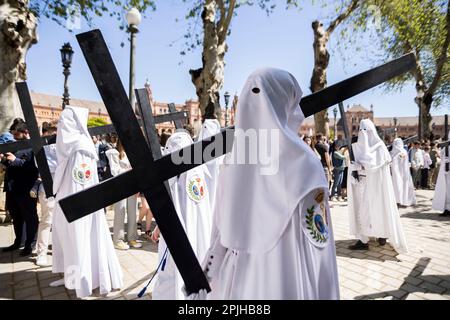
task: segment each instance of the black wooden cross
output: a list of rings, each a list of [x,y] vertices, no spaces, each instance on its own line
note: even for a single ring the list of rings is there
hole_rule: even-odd
[[[129,102],[119,76],[100,30],[94,30],[77,36],[78,41],[109,114],[127,154],[133,169],[81,192],[63,199],[59,202],[68,221],[71,222],[115,202],[141,191],[147,199],[158,225],[184,281],[187,294],[196,293],[202,289],[211,290],[179,220],[169,194],[163,183],[170,178],[189,170],[224,154],[231,150],[234,136],[234,128],[225,128],[218,134],[205,140],[199,141],[174,153],[155,160],[150,148],[147,144],[134,115],[133,109]],[[302,99],[299,105],[306,117],[406,72],[414,67],[415,61],[411,54],[331,86]],[[173,163],[173,154],[190,155],[190,162]],[[202,153],[207,149],[211,149],[211,145],[216,151],[214,155]]]
[[[153,116],[153,110],[152,105],[147,93],[146,89],[135,89],[135,95],[137,99],[137,104],[139,111],[140,116],[142,120],[144,132],[144,135],[151,149],[153,156],[154,160],[159,160],[162,156],[161,147],[156,130],[156,123],[155,118],[158,118]],[[183,119],[187,118],[187,113],[183,111],[178,113],[174,103],[168,104],[169,109],[169,113],[164,115],[167,121],[173,121],[176,129],[183,129]],[[181,113],[183,114],[183,118],[178,115]]]
[[[404,139],[403,140],[404,145],[406,145],[418,139],[418,135],[415,135]],[[388,150],[391,151],[393,147],[393,144],[391,144],[387,146]]]
[[[53,196],[53,182],[52,178],[43,146],[48,144],[55,143],[55,139],[50,137],[41,137],[35,115],[29,91],[26,82],[18,82],[15,84],[25,121],[30,135],[30,139],[0,145],[0,153],[5,153],[9,152],[13,153],[19,151],[19,150],[32,149],[35,157],[39,172],[45,192],[47,198]]]
[[[447,141],[449,137],[448,134],[449,127],[448,122],[448,115],[446,114],[444,118],[444,141]],[[447,159],[448,160],[449,154],[449,146],[445,147],[445,156]],[[447,161],[445,164],[445,171],[448,172],[449,170],[450,165],[448,161]]]

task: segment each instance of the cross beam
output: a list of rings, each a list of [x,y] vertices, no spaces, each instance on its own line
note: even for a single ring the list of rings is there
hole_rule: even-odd
[[[184,280],[187,293],[195,293],[202,289],[209,290],[209,286],[177,216],[169,195],[162,182],[230,151],[233,142],[234,128],[227,128],[211,138],[197,142],[179,151],[155,160],[133,116],[133,109],[129,102],[121,81],[100,31],[95,30],[77,35],[80,46],[114,125],[123,144],[133,169],[81,192],[61,200],[60,204],[69,222],[70,222],[142,190],[147,199],[176,264]],[[414,67],[414,60],[410,54],[390,63],[366,72],[303,98],[300,104],[305,116],[309,116],[343,100],[399,75]],[[190,161],[176,164],[171,160],[177,155],[189,155]],[[216,151],[213,155],[204,152],[212,148]],[[348,88],[352,83],[356,88]]]
[[[448,119],[448,114],[446,114],[444,118],[444,139],[445,141],[448,140],[449,136],[448,135],[449,128]],[[450,148],[446,147],[444,152],[447,159],[448,159],[449,155],[449,149]],[[449,162],[446,162],[445,165],[445,171],[448,172],[450,168],[450,166]]]
[[[406,144],[407,144],[418,139],[418,135],[414,135],[414,136],[409,137],[405,139],[403,139],[403,143]],[[387,146],[388,150],[391,151],[393,147],[393,144],[391,144]]]
[[[26,142],[33,151],[45,192],[47,198],[53,196],[53,181],[48,164],[44,148],[44,142],[50,142],[54,143],[54,139],[42,139],[38,127],[28,87],[26,82],[17,82],[15,85],[27,127],[31,138],[22,142]],[[26,144],[19,143],[23,141],[19,141],[18,145],[23,146]]]
[[[139,178],[134,181],[139,190],[142,191],[149,204],[158,225],[185,283],[187,294],[196,293],[203,289],[210,291],[210,287],[194,253],[180,221],[168,191],[162,183],[158,184],[150,188],[146,188],[146,183],[152,170],[149,170],[148,165],[154,161],[152,153],[137,122],[133,110],[100,30],[89,32],[77,35],[77,39],[106,107],[132,167]]]
[[[32,148],[32,141],[28,139],[4,144],[0,144],[0,153],[5,153],[9,152],[13,153],[18,151]],[[183,111],[173,113],[154,116],[154,120],[155,124],[173,121],[179,121],[187,118],[187,112]],[[113,124],[108,124],[106,125],[88,128],[89,133],[91,136],[104,135],[102,134],[112,133],[116,132]],[[50,135],[52,136],[40,137],[42,145],[46,145],[55,143],[56,135]],[[143,123],[141,119],[138,119],[139,126],[143,126]]]
[[[337,104],[347,99],[390,80],[407,72],[416,66],[414,54],[412,52],[401,57],[342,81],[334,85],[325,88],[305,97],[301,100],[300,105],[305,116],[305,118],[317,112],[317,107],[320,106],[324,109]]]

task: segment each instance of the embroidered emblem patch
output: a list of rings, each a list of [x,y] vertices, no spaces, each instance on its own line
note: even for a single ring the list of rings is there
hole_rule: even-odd
[[[314,198],[314,203],[310,205],[309,203],[307,206],[306,212],[304,215],[302,223],[306,228],[306,232],[314,244],[321,246],[325,246],[328,240],[329,236],[329,225],[326,208],[324,201],[324,191],[319,191]]]
[[[196,202],[200,202],[205,196],[206,190],[205,184],[203,179],[201,178],[196,174],[189,177],[188,176],[188,181],[186,186],[186,190],[188,195],[190,199]]]
[[[82,163],[82,164],[75,166],[72,172],[72,176],[75,182],[76,182],[83,185],[90,181],[92,177],[92,171],[89,165],[85,163]]]

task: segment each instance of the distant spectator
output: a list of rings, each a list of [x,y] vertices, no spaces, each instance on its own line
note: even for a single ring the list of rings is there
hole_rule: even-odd
[[[13,221],[15,236],[14,244],[2,250],[5,252],[12,251],[19,249],[21,244],[24,222],[26,226],[26,239],[25,246],[21,253],[21,256],[29,256],[32,252],[32,245],[35,239],[39,221],[37,213],[37,199],[30,196],[30,191],[38,177],[38,171],[34,161],[34,154],[31,148],[13,153],[0,154],[0,160],[6,168],[5,183],[4,189],[6,193],[7,208],[11,215]],[[25,123],[20,121],[15,122],[10,128],[15,140],[26,140],[29,136],[28,130]]]
[[[316,141],[315,148],[319,154],[320,156],[321,163],[323,167],[325,175],[329,184],[330,180],[331,182],[332,169],[331,160],[328,151],[329,151],[329,147],[328,146],[325,142],[325,137],[320,133],[319,132],[316,136]]]
[[[421,173],[421,187],[424,189],[429,189],[428,181],[429,177],[429,171],[432,164],[432,160],[430,156],[430,148],[431,147],[427,146],[424,149],[423,160],[424,158],[424,164]]]
[[[339,145],[336,141],[333,146],[334,148],[332,156],[333,170],[333,184],[331,189],[330,200],[331,198],[331,201],[336,194],[336,199],[339,195],[342,199],[341,183],[342,184],[343,175],[345,167],[345,155],[342,154],[339,150]]]
[[[411,163],[411,172],[413,180],[413,183],[415,188],[419,188],[420,187],[421,175],[421,169],[423,168],[424,164],[423,152],[420,148],[420,143],[421,142],[417,141],[413,143],[413,147],[410,149],[409,154],[409,159]]]

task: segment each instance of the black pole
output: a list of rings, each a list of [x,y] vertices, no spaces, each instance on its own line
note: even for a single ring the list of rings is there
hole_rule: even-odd
[[[448,114],[446,114],[444,118],[444,141],[447,141],[448,139]],[[445,155],[448,161],[449,153],[449,146],[448,146],[446,147],[445,148]],[[448,162],[446,162],[445,167],[445,171],[448,172],[450,168],[450,163]]]

